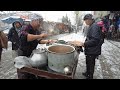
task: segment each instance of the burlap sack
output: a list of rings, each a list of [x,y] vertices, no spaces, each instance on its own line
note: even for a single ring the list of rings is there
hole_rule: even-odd
[[[0,31],[0,47],[7,49],[8,47],[8,39],[4,32]]]

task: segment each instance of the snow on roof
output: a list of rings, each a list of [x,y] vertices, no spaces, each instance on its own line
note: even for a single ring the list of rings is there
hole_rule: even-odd
[[[20,18],[20,16],[9,16],[12,18]]]

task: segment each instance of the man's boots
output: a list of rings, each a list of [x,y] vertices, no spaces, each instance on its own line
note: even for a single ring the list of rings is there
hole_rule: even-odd
[[[85,79],[93,79],[93,76],[88,74],[89,73],[85,72],[81,74],[87,78]]]

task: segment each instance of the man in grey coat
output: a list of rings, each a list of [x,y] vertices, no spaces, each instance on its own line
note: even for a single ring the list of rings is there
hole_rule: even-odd
[[[94,19],[92,14],[87,14],[84,16],[84,20],[87,25],[89,25],[89,26],[86,39],[84,43],[80,41],[73,41],[74,45],[79,46],[83,46],[85,48],[85,52],[84,50],[86,57],[86,72],[82,74],[88,79],[93,79],[94,71],[95,64],[95,60],[101,53],[101,47],[103,43],[102,35],[102,31],[101,31],[99,26],[94,22]]]

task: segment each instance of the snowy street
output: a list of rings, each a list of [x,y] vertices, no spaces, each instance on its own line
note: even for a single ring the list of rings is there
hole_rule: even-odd
[[[120,42],[111,41],[109,40],[105,40],[105,42],[102,46],[102,54],[98,57],[100,58],[96,59],[96,64],[95,68],[94,79],[120,79]],[[2,60],[1,67],[3,68],[0,68],[0,79],[17,79],[17,77],[16,68],[14,67],[13,60],[12,56],[11,43],[9,43],[9,47],[8,50],[4,50],[2,54]],[[85,79],[85,78],[82,74],[82,72],[84,72],[86,67],[84,66],[86,65],[85,62],[85,57],[84,52],[81,52],[79,56],[79,59],[76,71],[75,78],[76,79]],[[84,41],[84,38],[81,32],[76,33],[78,34],[74,33],[61,35],[57,36],[58,39],[67,41],[78,40]],[[53,38],[56,39],[56,37]]]

